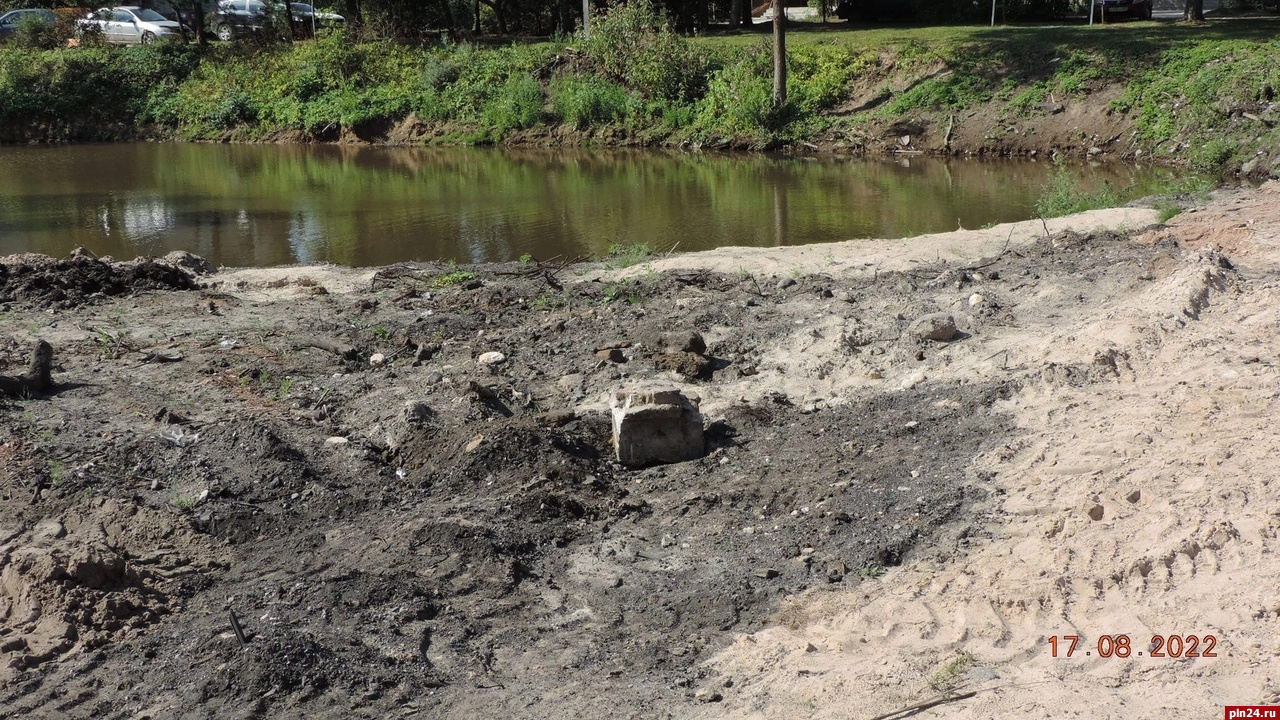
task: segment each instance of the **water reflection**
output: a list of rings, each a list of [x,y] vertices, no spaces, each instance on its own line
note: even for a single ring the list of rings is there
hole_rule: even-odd
[[[786,245],[872,237],[900,237],[1031,217],[1035,201],[1053,170],[1047,163],[932,159],[802,159],[590,150],[560,151],[171,144],[118,144],[0,148],[0,254],[36,251],[61,257],[79,245],[117,258],[187,249],[223,265],[254,266],[323,261],[356,266],[444,258],[472,261],[512,260],[526,253],[539,257],[601,255],[612,245],[645,243],[656,249],[700,250],[725,245]],[[1089,185],[1107,181],[1136,195],[1156,180],[1155,171],[1135,167],[1081,168],[1076,169]]]

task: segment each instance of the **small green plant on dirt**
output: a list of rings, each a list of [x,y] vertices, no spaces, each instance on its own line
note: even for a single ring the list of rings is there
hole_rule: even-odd
[[[1162,224],[1166,222],[1182,212],[1182,208],[1175,204],[1171,203],[1159,203],[1154,207],[1158,212],[1158,222]]]
[[[55,459],[49,462],[48,470],[50,482],[54,487],[60,486],[67,479],[67,472],[64,464],[60,461]]]
[[[448,273],[438,276],[432,280],[432,287],[438,289],[446,288],[455,286],[477,279],[477,274],[467,271],[455,270]]]
[[[872,563],[865,566],[860,569],[860,575],[865,579],[874,579],[878,578],[884,574],[885,570],[882,566]]]
[[[953,694],[957,687],[960,678],[977,663],[977,657],[971,653],[966,652],[960,654],[935,673],[929,681],[929,685],[932,689],[945,696]]]
[[[276,399],[283,401],[289,396],[294,383],[294,379],[290,377],[285,377],[281,382],[276,392]]]
[[[530,264],[533,260],[533,255],[526,253],[520,256],[519,261],[521,265],[526,265]]]
[[[373,334],[380,340],[384,342],[389,342],[392,337],[392,332],[382,325],[378,324],[373,327],[372,330]]]
[[[630,267],[643,262],[654,253],[648,244],[640,243],[638,244],[612,244],[609,248],[610,266],[618,268]]]

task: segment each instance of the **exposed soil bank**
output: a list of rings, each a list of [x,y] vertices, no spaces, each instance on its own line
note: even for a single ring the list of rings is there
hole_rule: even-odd
[[[1204,209],[1134,236],[1155,214],[1137,207],[916,239],[769,250],[723,249],[630,267],[430,266],[353,270],[311,267],[214,272],[156,289],[169,275],[133,264],[6,258],[0,374],[23,374],[37,337],[54,345],[53,390],[0,400],[0,717],[144,717],[847,717],[852,706],[874,715],[930,693],[926,679],[958,651],[975,654],[948,682],[987,683],[990,701],[1089,714],[1106,694],[1154,712],[1265,700],[1270,668],[1276,568],[1261,558],[1276,532],[1268,459],[1276,367],[1277,187],[1226,192]],[[612,462],[605,398],[617,387],[658,381],[698,394],[708,425],[706,458],[632,471]],[[1047,661],[1045,635],[1141,632],[1217,634],[1223,656],[1213,661]],[[960,333],[947,344],[914,337],[910,321],[935,310],[951,314]],[[670,329],[701,332],[706,354],[672,357],[653,338]],[[78,276],[133,293],[68,292]],[[206,271],[188,256],[156,265]]]

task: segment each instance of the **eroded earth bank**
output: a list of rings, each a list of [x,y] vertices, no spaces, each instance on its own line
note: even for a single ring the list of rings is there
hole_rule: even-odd
[[[425,717],[869,717],[950,696],[929,714],[951,717],[1155,717],[1216,715],[1223,705],[1277,701],[1276,437],[1272,429],[1280,355],[1280,186],[1228,191],[1164,224],[1140,207],[912,239],[662,257],[629,267],[548,262],[460,268],[429,264],[362,271],[315,267],[210,272],[195,258],[109,264],[92,258],[6,258],[0,273],[0,373],[12,379],[0,415],[0,717]],[[703,459],[636,470],[613,462],[608,398],[617,388],[673,384],[700,401],[708,441]],[[1047,637],[1128,634],[1141,651],[1153,635],[1215,635],[1217,658],[1052,658]],[[52,388],[22,381],[37,338],[53,346]],[[955,319],[954,338],[923,339],[915,319],[938,311]],[[698,332],[706,346],[672,339]]]

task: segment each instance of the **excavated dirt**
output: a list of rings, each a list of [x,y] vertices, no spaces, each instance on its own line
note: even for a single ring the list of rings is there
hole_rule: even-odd
[[[626,269],[598,265],[398,266],[371,271],[299,267],[192,275],[175,260],[139,264],[21,259],[0,276],[38,278],[55,293],[5,291],[0,374],[20,375],[37,337],[54,345],[54,391],[0,402],[0,717],[142,718],[197,717],[685,717],[710,712],[771,714],[748,673],[723,655],[755,634],[804,622],[796,603],[863,595],[908,563],[946,563],[988,537],[999,467],[975,459],[1016,454],[1025,445],[1014,402],[1039,387],[1082,388],[1133,374],[1123,349],[1026,365],[1011,346],[987,341],[1171,282],[1200,262],[1223,288],[1238,282],[1230,259],[1157,233],[1137,242],[1086,221],[1048,236],[1027,225],[991,229],[1004,243],[970,245],[968,258],[873,269],[864,244],[833,245],[831,270],[769,275],[717,256],[682,256]],[[671,383],[700,398],[707,425],[707,455],[697,461],[633,470],[613,462],[607,398],[621,386]],[[953,314],[960,333],[949,344],[914,338],[907,328],[916,317],[939,310]],[[698,331],[707,351],[672,359],[655,337],[666,331]],[[959,373],[981,356],[989,370]]]

